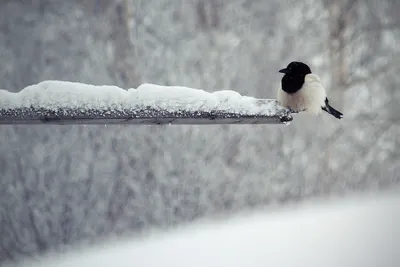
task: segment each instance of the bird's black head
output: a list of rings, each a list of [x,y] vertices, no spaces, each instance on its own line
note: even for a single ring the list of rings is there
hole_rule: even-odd
[[[290,94],[296,92],[301,89],[304,83],[304,80],[306,75],[311,73],[311,71],[310,67],[306,64],[302,62],[292,61],[286,68],[279,70],[280,73],[284,73],[285,74],[282,79],[282,90]]]

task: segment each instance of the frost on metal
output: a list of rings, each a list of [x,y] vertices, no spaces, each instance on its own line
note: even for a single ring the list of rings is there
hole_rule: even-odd
[[[151,84],[142,84],[137,89],[131,88],[126,90],[115,86],[98,86],[66,81],[45,81],[38,84],[29,86],[16,93],[12,93],[5,90],[0,90],[0,124],[18,124],[41,123],[66,124],[122,124],[126,123],[135,124],[278,124],[291,122],[292,118],[290,111],[282,107],[273,99],[258,99],[251,97],[243,96],[236,92],[227,90],[210,93],[203,90],[180,86],[163,86]]]

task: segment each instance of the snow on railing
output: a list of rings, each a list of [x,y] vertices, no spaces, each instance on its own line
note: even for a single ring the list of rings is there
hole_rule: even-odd
[[[273,99],[258,99],[246,96],[241,96],[238,92],[226,90],[210,93],[203,90],[180,86],[163,86],[151,84],[142,84],[136,89],[132,88],[127,90],[114,86],[105,85],[101,86],[90,85],[81,83],[61,81],[45,81],[38,84],[29,86],[16,93],[12,93],[5,90],[0,90],[0,124],[32,124],[39,123],[62,124],[194,124],[278,124],[289,123],[293,119],[289,110],[282,107]]]

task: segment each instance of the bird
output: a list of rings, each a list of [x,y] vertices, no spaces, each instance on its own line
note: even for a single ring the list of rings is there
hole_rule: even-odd
[[[306,63],[298,61],[293,61],[288,64],[286,68],[280,69],[279,72],[284,74],[281,81],[281,86],[278,91],[277,100],[280,105],[289,109],[293,113],[306,112],[313,115],[318,115],[322,110],[338,119],[343,118],[343,114],[331,106],[328,99],[325,88],[321,83],[319,76],[311,72],[310,68]]]

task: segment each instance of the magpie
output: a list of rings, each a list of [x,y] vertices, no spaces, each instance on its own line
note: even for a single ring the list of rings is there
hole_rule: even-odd
[[[277,101],[278,101],[280,105],[290,109],[293,113],[303,112],[303,111],[313,115],[318,115],[322,110],[330,114],[336,118],[339,119],[343,118],[343,114],[331,106],[327,97],[325,88],[323,86],[318,75],[312,73],[310,67],[305,63],[297,61],[289,62],[289,65],[285,68],[278,71],[284,75],[281,81],[281,87],[278,91]]]

